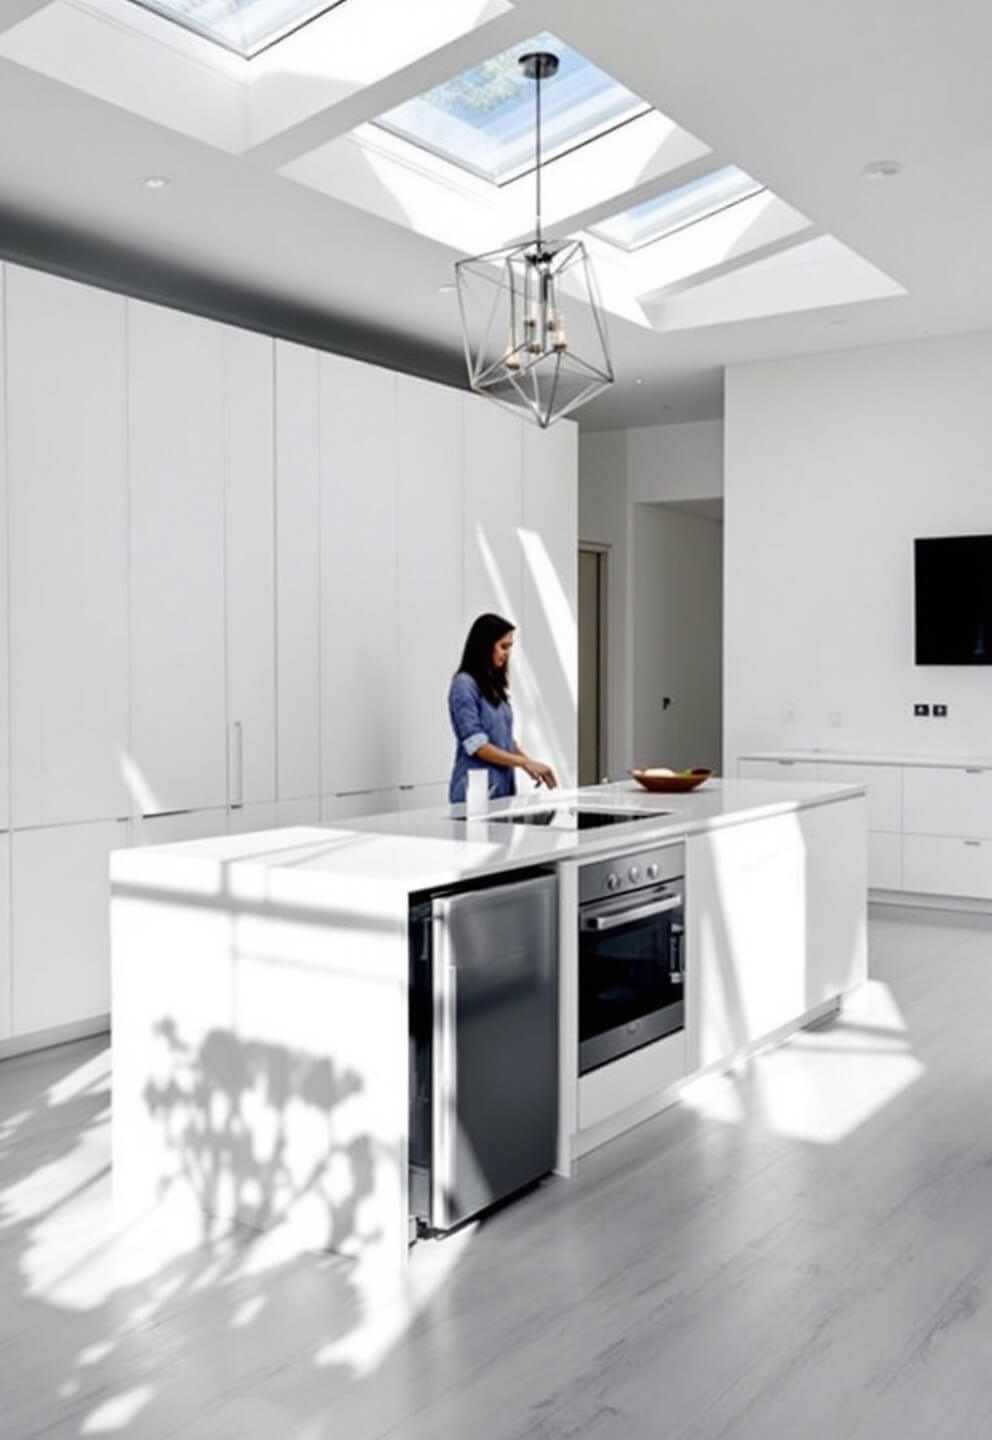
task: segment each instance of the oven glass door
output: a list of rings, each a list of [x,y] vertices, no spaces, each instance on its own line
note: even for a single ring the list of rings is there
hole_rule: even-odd
[[[683,908],[680,880],[623,898],[580,907],[579,962],[579,1068],[581,1074],[684,1027]]]

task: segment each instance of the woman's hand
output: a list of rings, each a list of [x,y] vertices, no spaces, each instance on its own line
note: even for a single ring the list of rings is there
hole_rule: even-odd
[[[522,762],[522,767],[530,777],[539,785],[543,783],[548,788],[557,788],[557,782],[554,772],[550,766],[542,762],[533,759],[529,757],[525,757]]]

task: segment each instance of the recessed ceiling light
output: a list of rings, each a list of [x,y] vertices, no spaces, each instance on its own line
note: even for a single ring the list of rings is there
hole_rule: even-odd
[[[172,181],[171,177],[163,175],[149,175],[143,179],[142,183],[147,188],[153,190],[161,190],[171,185]]]
[[[901,162],[893,160],[878,160],[864,165],[861,173],[864,178],[875,180],[889,179],[899,174],[902,168]]]
[[[635,385],[641,386],[645,383],[643,377],[636,377],[634,381]]]

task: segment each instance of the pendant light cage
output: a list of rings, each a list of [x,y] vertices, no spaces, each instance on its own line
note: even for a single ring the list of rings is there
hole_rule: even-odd
[[[536,81],[536,233],[531,240],[456,262],[455,271],[470,388],[528,417],[544,428],[571,412],[610,385],[614,378],[604,312],[589,257],[582,241],[545,239],[541,227],[541,82],[557,71],[557,56],[542,52],[520,57],[523,73]]]

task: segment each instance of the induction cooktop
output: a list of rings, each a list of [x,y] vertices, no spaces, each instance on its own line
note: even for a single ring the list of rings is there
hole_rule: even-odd
[[[630,809],[586,809],[569,806],[558,806],[489,814],[476,817],[491,822],[537,825],[574,830],[583,830],[602,826],[652,820],[672,812],[666,810],[646,811]]]

